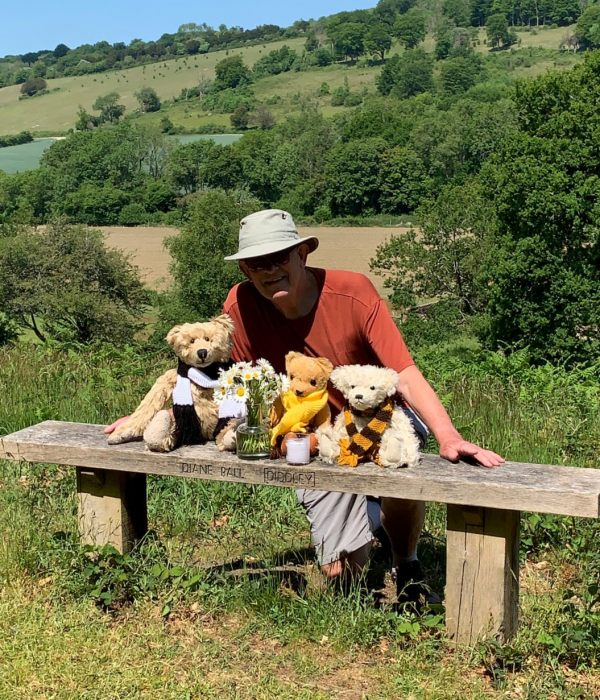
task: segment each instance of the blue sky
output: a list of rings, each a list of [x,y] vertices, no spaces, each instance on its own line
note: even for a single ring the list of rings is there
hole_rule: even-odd
[[[188,0],[63,0],[56,2],[49,0],[8,0],[3,4],[0,22],[0,56],[54,48],[59,43],[66,43],[69,47],[106,40],[111,43],[122,41],[128,43],[134,38],[149,40],[158,38],[162,33],[174,33],[180,25],[187,22],[206,23],[214,27],[222,24],[252,28],[261,24],[270,23],[287,26],[297,19],[317,18],[344,10],[360,9],[375,6],[378,0],[305,0],[301,2],[287,2],[283,0],[221,0],[194,2]]]

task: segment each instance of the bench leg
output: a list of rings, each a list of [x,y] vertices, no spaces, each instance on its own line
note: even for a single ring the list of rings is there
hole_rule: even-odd
[[[146,475],[99,469],[77,468],[78,515],[79,529],[82,543],[100,546],[110,544],[122,553],[130,550],[133,546],[147,531],[147,512]]]
[[[473,643],[478,637],[487,636],[506,641],[516,632],[518,621],[518,597],[519,593],[518,574],[519,512],[515,511],[454,505],[449,504],[447,512],[447,547],[446,624],[449,637],[457,643]]]

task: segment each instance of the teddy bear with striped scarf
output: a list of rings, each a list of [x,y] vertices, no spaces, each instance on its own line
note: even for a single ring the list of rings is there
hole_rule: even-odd
[[[419,440],[407,416],[394,399],[398,382],[398,373],[391,369],[369,365],[343,365],[333,370],[330,381],[344,396],[346,403],[344,410],[337,416],[333,424],[323,426],[317,430],[320,458],[328,463],[354,467],[361,463],[371,461],[383,467],[413,467],[419,462]]]

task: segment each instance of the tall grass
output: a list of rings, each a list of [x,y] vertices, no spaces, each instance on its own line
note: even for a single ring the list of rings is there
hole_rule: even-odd
[[[309,549],[309,531],[292,490],[160,477],[149,478],[150,535],[132,555],[83,550],[77,542],[74,470],[52,466],[0,462],[0,607],[21,609],[25,598],[45,607],[52,626],[65,617],[93,627],[92,638],[106,638],[101,616],[90,618],[89,605],[95,604],[118,621],[114,654],[123,654],[134,621],[156,634],[157,657],[174,659],[168,643],[148,616],[156,607],[162,620],[215,620],[235,628],[222,644],[252,637],[275,639],[279,648],[303,649],[303,672],[296,671],[302,687],[319,671],[323,644],[339,650],[393,648],[397,657],[394,674],[376,676],[384,698],[407,692],[408,677],[424,688],[451,686],[438,697],[484,697],[487,682],[498,691],[519,686],[532,696],[569,693],[578,684],[594,693],[600,633],[597,584],[600,530],[596,522],[550,516],[527,515],[523,520],[524,591],[522,631],[511,645],[485,644],[449,663],[439,614],[421,619],[399,614],[378,594],[388,562],[381,555],[368,578],[343,597],[322,582]],[[550,367],[531,369],[524,354],[506,358],[461,345],[423,354],[417,358],[466,437],[486,444],[514,460],[596,467],[600,440],[598,368],[568,372]],[[0,435],[46,419],[104,423],[131,411],[159,373],[173,363],[171,357],[135,347],[118,350],[102,348],[64,350],[23,344],[0,351]],[[421,554],[435,587],[443,587],[444,507],[430,506]],[[40,668],[19,664],[21,681],[0,669],[0,697],[9,697],[25,676],[28,684],[40,673],[56,671],[45,660]],[[39,615],[26,617],[33,645],[65,655],[57,639],[55,647],[42,631],[49,622]],[[490,681],[471,679],[472,694],[466,695],[460,683],[479,666]],[[75,659],[63,660],[62,676],[74,673],[86,687]],[[0,658],[16,658],[9,637],[0,642]],[[281,687],[270,687],[257,697],[278,697]],[[208,698],[220,684],[208,684],[203,691]],[[140,697],[161,698],[160,691],[150,692]],[[63,690],[53,697],[76,697]],[[429,675],[414,659],[432,669]],[[241,665],[250,663],[250,649]]]

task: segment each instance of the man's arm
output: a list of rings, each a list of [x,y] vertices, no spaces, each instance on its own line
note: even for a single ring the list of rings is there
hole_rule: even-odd
[[[471,457],[485,467],[496,467],[503,463],[504,459],[496,453],[464,440],[453,424],[449,416],[435,392],[416,366],[412,365],[402,371],[399,375],[398,390],[409,404],[419,415],[431,431],[438,442],[440,455],[450,461],[456,461],[462,457]]]

